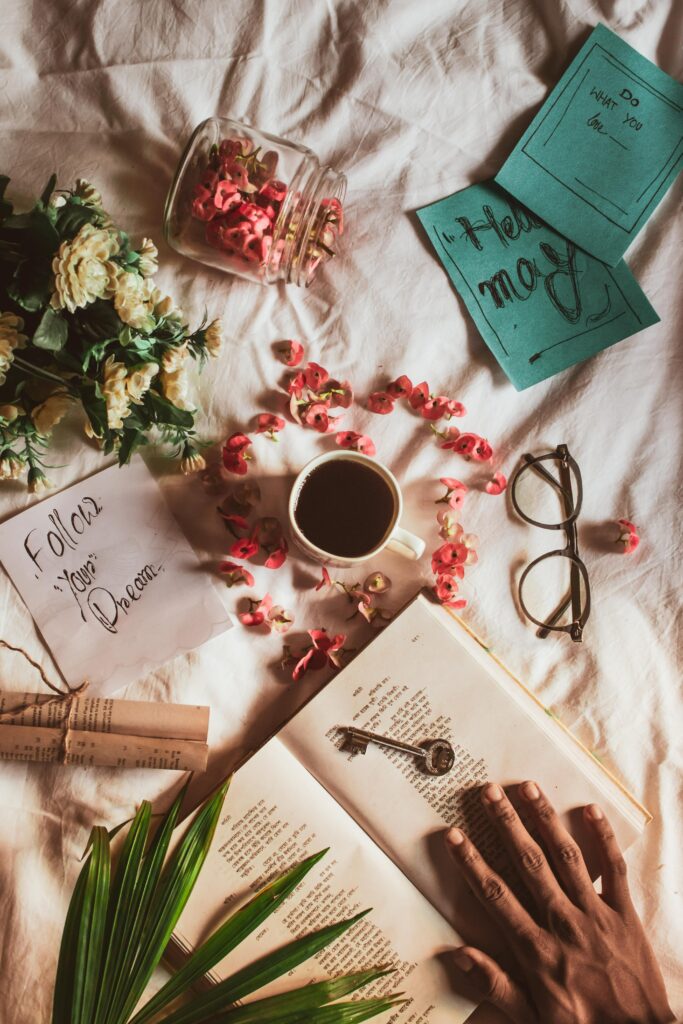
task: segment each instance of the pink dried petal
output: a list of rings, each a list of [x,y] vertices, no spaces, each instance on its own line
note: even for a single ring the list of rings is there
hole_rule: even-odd
[[[327,432],[330,425],[330,419],[327,406],[323,403],[315,402],[307,406],[301,414],[301,422],[305,425],[321,433]]]
[[[370,411],[377,414],[384,415],[391,413],[394,409],[394,399],[386,392],[373,392],[369,397],[367,406]]]
[[[409,401],[412,408],[418,410],[422,407],[429,398],[429,390],[427,382],[422,382],[413,388]]]
[[[307,386],[317,393],[329,378],[329,374],[327,370],[315,362],[309,362],[303,372],[304,379]]]
[[[298,366],[302,361],[304,354],[304,347],[299,341],[293,340],[287,340],[278,350],[282,360],[286,365],[291,367]],[[303,374],[302,376],[302,384],[303,382]]]
[[[363,590],[375,594],[381,594],[386,592],[392,587],[392,582],[389,577],[378,571],[369,575],[366,579],[363,585]]]
[[[410,399],[413,392],[413,385],[409,378],[405,375],[401,375],[393,381],[387,386],[386,391],[393,399]]]
[[[259,553],[259,546],[258,542],[250,537],[245,537],[235,541],[231,546],[229,550],[230,555],[234,558],[239,558],[245,560],[250,560]]]
[[[257,415],[257,422],[256,433],[265,433],[274,434],[283,430],[286,424],[284,419],[276,415],[267,413],[262,413]]]
[[[485,489],[488,494],[495,495],[500,495],[505,489],[507,485],[507,480],[504,474],[496,472],[486,485]]]
[[[254,587],[254,577],[245,567],[229,561],[224,561],[218,564],[218,571],[227,578],[225,581],[228,587],[244,584]]]

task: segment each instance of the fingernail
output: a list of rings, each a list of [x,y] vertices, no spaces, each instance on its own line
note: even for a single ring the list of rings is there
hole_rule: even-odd
[[[604,816],[602,811],[600,807],[596,804],[592,804],[587,806],[586,811],[588,817],[595,821],[602,820]]]
[[[471,971],[475,965],[471,957],[463,951],[457,951],[454,956],[455,963],[459,969],[465,972]]]
[[[465,839],[464,833],[459,829],[454,827],[449,829],[446,835],[446,840],[450,845],[457,846],[463,843]]]
[[[496,803],[503,799],[504,793],[501,787],[496,784],[490,784],[484,789],[483,796],[484,800],[491,803]]]
[[[523,784],[521,788],[525,798],[531,801],[539,800],[541,794],[537,785],[533,782],[530,781]]]

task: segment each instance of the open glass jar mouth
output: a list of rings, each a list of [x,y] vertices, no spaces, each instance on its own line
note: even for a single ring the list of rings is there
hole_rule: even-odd
[[[329,166],[321,166],[317,156],[308,148],[260,131],[245,123],[223,118],[209,118],[196,127],[181,157],[165,204],[164,228],[167,241],[177,251],[212,266],[264,284],[285,282],[308,288],[321,265],[336,255],[336,243],[343,230],[343,201],[346,190],[346,177]]]

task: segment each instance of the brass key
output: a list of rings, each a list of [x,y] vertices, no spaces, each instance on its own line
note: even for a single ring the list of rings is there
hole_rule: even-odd
[[[416,746],[353,727],[343,727],[346,737],[344,746],[353,754],[365,754],[370,742],[392,749],[411,754],[420,761],[419,767],[429,775],[440,776],[447,774],[453,768],[455,757],[454,750],[447,740],[440,738],[426,741]]]

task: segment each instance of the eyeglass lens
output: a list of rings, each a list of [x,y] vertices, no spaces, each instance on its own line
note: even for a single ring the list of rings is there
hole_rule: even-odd
[[[580,487],[571,463],[564,466],[559,458],[550,457],[522,467],[515,481],[514,493],[519,511],[528,519],[541,526],[557,526],[571,518],[575,513]]]

